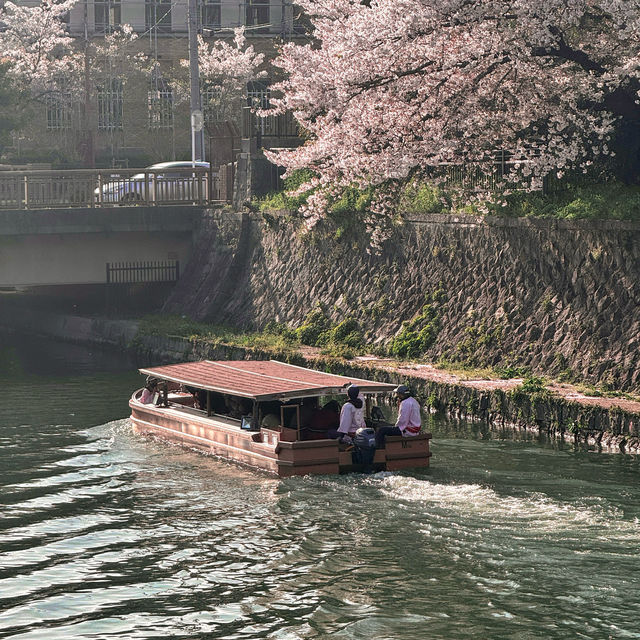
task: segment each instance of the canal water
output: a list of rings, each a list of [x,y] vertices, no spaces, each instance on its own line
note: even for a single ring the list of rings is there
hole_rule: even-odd
[[[127,419],[127,397],[141,379],[127,358],[68,345],[3,336],[0,347],[0,638],[62,640],[121,638],[284,639],[575,639],[640,638],[640,462],[634,457],[591,452],[486,431],[478,426],[431,419],[428,427],[434,432],[432,467],[426,471],[279,480],[133,434]]]

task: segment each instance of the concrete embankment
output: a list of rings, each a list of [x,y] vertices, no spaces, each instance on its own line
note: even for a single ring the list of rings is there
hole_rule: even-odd
[[[326,221],[310,234],[302,234],[295,216],[221,213],[203,216],[191,260],[165,305],[165,311],[216,324],[261,329],[274,320],[298,328],[310,311],[320,308],[334,325],[348,318],[357,322],[367,342],[386,344],[403,333],[406,342],[417,341],[416,350],[427,363],[443,360],[479,367],[512,365],[525,368],[538,375],[578,379],[590,384],[640,393],[640,224],[632,222],[503,218],[445,214],[416,216],[396,226],[378,254],[371,254],[368,237],[361,225],[339,227],[337,222]]]
[[[385,382],[410,384],[425,408],[461,418],[486,421],[491,427],[509,426],[543,433],[572,442],[589,444],[608,451],[640,453],[638,430],[640,423],[640,403],[620,398],[597,398],[581,396],[569,385],[554,386],[540,391],[528,393],[515,381],[464,380],[428,366],[397,367],[388,361],[367,359],[350,361],[292,352],[268,352],[263,350],[209,343],[176,336],[139,335],[136,322],[60,315],[46,315],[14,311],[10,317],[0,318],[0,328],[50,337],[60,340],[126,350],[136,355],[141,365],[150,366],[185,360],[218,359],[272,358],[321,369],[348,376],[370,378]]]

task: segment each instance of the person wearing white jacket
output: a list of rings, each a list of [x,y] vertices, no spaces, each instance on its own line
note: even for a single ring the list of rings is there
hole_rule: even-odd
[[[412,397],[410,389],[405,385],[399,385],[394,391],[395,395],[399,402],[399,411],[397,420],[394,427],[390,427],[384,426],[379,428],[376,433],[376,448],[384,447],[386,435],[399,435],[407,437],[418,435],[421,429],[421,425],[420,406],[416,399]]]
[[[340,424],[337,430],[337,436],[343,442],[350,443],[357,430],[362,427],[366,426],[364,418],[364,399],[357,385],[352,384],[347,389],[348,400],[344,404],[341,410],[340,419]]]

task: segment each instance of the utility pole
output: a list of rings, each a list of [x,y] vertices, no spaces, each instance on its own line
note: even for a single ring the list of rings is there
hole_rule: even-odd
[[[88,0],[84,0],[83,7],[83,27],[84,35],[83,42],[84,62],[83,101],[81,112],[82,113],[81,152],[83,163],[85,168],[95,168],[95,150],[93,132],[94,119],[93,118],[93,108],[91,90],[90,55],[89,29],[88,22]]]
[[[204,145],[203,116],[202,110],[198,58],[198,43],[197,39],[198,31],[198,0],[189,0],[188,7],[188,30],[189,52],[190,87],[191,136],[192,148],[192,162],[205,160]]]

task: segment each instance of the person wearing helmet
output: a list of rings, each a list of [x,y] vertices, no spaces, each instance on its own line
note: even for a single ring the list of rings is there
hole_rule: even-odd
[[[380,427],[376,433],[376,448],[384,447],[386,436],[391,435],[400,435],[406,437],[414,436],[420,433],[421,425],[420,406],[416,399],[412,397],[411,390],[405,385],[400,385],[394,390],[394,394],[399,404],[399,411],[397,420],[394,427]]]
[[[366,425],[364,418],[364,400],[357,385],[352,384],[347,387],[347,394],[348,398],[342,407],[340,414],[340,423],[338,428],[334,435],[344,443],[351,443],[353,437],[358,429]]]

